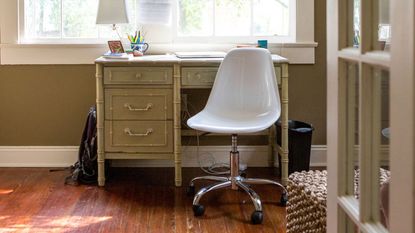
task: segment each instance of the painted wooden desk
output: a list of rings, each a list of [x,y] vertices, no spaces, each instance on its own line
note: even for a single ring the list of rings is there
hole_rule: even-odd
[[[180,59],[172,55],[151,55],[127,60],[114,60],[99,58],[95,61],[96,65],[97,128],[98,142],[98,185],[105,186],[105,159],[167,159],[174,160],[175,168],[175,185],[180,187],[182,183],[181,162],[181,138],[182,134],[181,125],[181,89],[192,88],[211,88],[218,68],[223,59],[216,58],[200,59]],[[274,165],[274,154],[275,148],[281,156],[282,168],[282,183],[286,186],[288,174],[288,60],[273,54],[273,60],[280,91],[282,106],[281,120],[282,124],[282,146],[275,145],[275,125],[269,129],[269,155],[268,159],[270,167]]]

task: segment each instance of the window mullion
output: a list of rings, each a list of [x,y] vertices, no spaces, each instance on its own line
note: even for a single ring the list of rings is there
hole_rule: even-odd
[[[36,15],[37,14],[36,11],[36,6],[37,2],[34,2],[33,7],[33,13],[34,19],[35,23],[34,21],[34,28],[35,26],[34,30],[33,28],[34,32],[33,34],[36,35],[37,38],[36,26],[39,24],[37,24]],[[26,34],[27,30],[25,30],[25,37],[29,35],[27,33]],[[25,27],[26,25],[26,18],[24,15],[25,20],[24,18],[25,22]]]
[[[24,0],[20,0],[18,1],[19,7],[19,9],[22,13],[19,12],[19,18],[18,25],[20,32],[19,30],[18,37],[17,36],[19,42],[25,34],[25,28],[26,30],[25,24],[26,24],[24,16],[26,13],[26,7],[25,2]]]
[[[360,50],[362,54],[373,50],[374,47],[373,42],[374,33],[375,33],[373,29],[373,21],[372,23],[373,16],[374,8],[373,8],[375,0],[361,0],[360,16],[361,34],[361,41]]]
[[[60,17],[60,38],[63,39],[63,0],[60,0],[60,10],[61,8]]]
[[[254,3],[253,1],[255,0],[250,0],[250,13],[251,11],[250,20],[250,36],[254,36],[254,32],[253,34],[254,31],[253,29],[254,27]]]
[[[38,24],[37,19],[36,15],[37,17],[36,7],[37,9],[38,0],[35,0],[33,6],[34,10],[33,8],[34,22],[34,33],[37,38],[38,36],[37,30]],[[24,15],[25,21],[26,22],[26,16],[25,17]],[[24,24],[27,25],[25,24],[27,23]]]
[[[359,186],[360,190],[360,220],[362,223],[373,222],[379,222],[379,150],[380,138],[379,134],[380,130],[380,78],[374,81],[373,72],[373,67],[366,64],[360,63],[361,68],[360,79],[360,96],[361,96],[359,105],[360,113],[359,127],[360,133],[360,144],[361,148],[359,157],[360,161],[360,182]]]
[[[213,17],[212,28],[212,36],[216,36],[216,1],[218,0],[211,0],[211,1],[213,5],[212,10],[213,8],[212,19]]]
[[[343,165],[345,170],[344,175],[343,181],[346,185],[341,188],[344,188],[343,192],[347,195],[354,196],[354,180],[355,158],[356,132],[356,115],[359,109],[356,105],[356,100],[358,100],[358,93],[356,93],[356,86],[358,82],[355,77],[358,76],[359,69],[355,63],[350,63],[347,66],[347,99],[346,112],[347,116],[346,139],[346,158],[343,159]],[[356,107],[358,108],[356,112]]]

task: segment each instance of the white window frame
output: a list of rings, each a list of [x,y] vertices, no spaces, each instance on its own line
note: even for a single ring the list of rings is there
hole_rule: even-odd
[[[19,5],[24,0],[0,0],[0,64],[92,64],[94,60],[107,50],[107,46],[104,40],[78,40],[75,42],[72,40],[45,40],[34,43],[24,43],[18,39],[20,38],[20,29],[24,23],[21,19],[23,12],[19,11]],[[296,15],[295,21],[296,25],[294,34],[296,39],[291,42],[275,41],[270,41],[269,48],[271,52],[288,58],[292,64],[315,64],[315,48],[317,44],[314,40],[314,0],[292,0],[296,2]],[[167,30],[167,27],[150,25],[146,29],[148,33],[148,40],[150,43],[150,53],[158,54],[169,53],[177,51],[212,50],[219,50],[226,51],[235,47],[236,43],[240,43],[243,41],[231,42],[233,40],[211,43],[206,43],[205,41],[191,42],[177,40],[173,34],[173,27]],[[253,43],[258,39],[246,40]],[[160,38],[165,38],[165,40],[160,40]]]

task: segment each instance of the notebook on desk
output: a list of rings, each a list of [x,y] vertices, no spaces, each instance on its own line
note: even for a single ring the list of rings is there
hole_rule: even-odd
[[[204,51],[206,52],[176,52],[175,55],[179,58],[224,58],[226,54],[225,52],[210,52]]]
[[[102,57],[108,59],[113,59],[128,60],[133,58],[132,54],[122,53],[114,53],[108,52],[104,54],[103,53]]]

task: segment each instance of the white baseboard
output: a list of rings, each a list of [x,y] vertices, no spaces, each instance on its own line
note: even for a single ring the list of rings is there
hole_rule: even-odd
[[[74,164],[78,158],[78,146],[0,146],[0,167],[67,167]],[[267,150],[268,146],[239,146],[238,149],[241,154],[241,162],[246,164],[250,167],[266,167],[268,163]],[[173,167],[173,161],[163,160],[113,160],[111,166],[124,167]],[[201,146],[199,150],[201,160],[208,158],[214,158],[216,162],[228,162],[229,146]],[[311,152],[310,166],[315,167],[322,167],[326,166],[326,152],[327,150],[325,145],[313,145]],[[199,167],[195,145],[183,147],[182,162],[182,167]],[[276,160],[275,166],[279,166]],[[208,163],[203,162],[203,166]]]
[[[67,167],[71,165],[78,160],[78,146],[0,146],[0,167]]]

